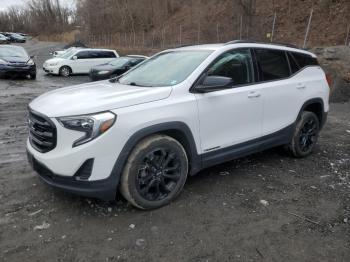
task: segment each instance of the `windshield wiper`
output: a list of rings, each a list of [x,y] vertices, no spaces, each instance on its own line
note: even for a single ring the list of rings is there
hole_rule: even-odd
[[[119,78],[121,77],[113,77],[115,78],[111,78],[109,81],[112,83],[114,83],[118,82],[119,84]]]
[[[154,86],[148,85],[149,86],[145,85],[140,85],[135,82],[131,82],[123,85],[127,85],[139,87],[152,87]],[[120,77],[111,78],[109,81],[112,83],[120,83],[119,80],[121,77],[119,76]]]

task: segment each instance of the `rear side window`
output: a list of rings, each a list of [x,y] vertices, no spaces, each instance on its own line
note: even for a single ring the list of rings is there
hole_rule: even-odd
[[[290,76],[290,71],[287,59],[286,53],[283,51],[268,49],[256,49],[255,52],[259,70],[260,81],[269,81],[282,79]]]
[[[299,66],[290,52],[287,52],[289,62],[292,74],[293,74],[299,71],[300,69],[300,67]]]
[[[97,51],[97,56],[99,56],[95,58],[116,58],[116,54],[115,56],[114,52],[108,51]]]
[[[81,51],[76,55],[78,59],[88,59],[93,58],[93,53],[90,51]]]
[[[300,68],[305,68],[303,67],[318,65],[318,63],[317,59],[309,55],[295,52],[293,52],[292,55],[295,59],[295,60],[298,64]]]

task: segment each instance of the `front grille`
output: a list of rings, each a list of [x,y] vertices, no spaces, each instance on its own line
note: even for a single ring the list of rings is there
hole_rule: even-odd
[[[15,67],[26,67],[27,65],[27,63],[21,62],[10,62],[9,65]]]
[[[37,150],[42,153],[48,152],[52,150],[56,147],[56,139],[57,141],[56,132],[56,128],[53,122],[45,116],[30,110],[29,113],[28,123],[29,129],[29,140],[32,146]]]

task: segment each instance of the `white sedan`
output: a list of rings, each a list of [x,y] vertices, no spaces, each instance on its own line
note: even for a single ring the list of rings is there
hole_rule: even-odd
[[[115,50],[103,49],[73,49],[57,57],[53,58],[46,61],[43,66],[43,70],[48,74],[59,75],[66,77],[72,74],[88,74],[91,68],[97,65],[107,63],[120,56],[118,54]]]

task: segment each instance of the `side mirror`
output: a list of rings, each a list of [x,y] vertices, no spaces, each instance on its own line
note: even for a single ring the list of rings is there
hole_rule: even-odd
[[[73,56],[72,59],[73,60],[77,60],[79,58],[77,56]]]
[[[234,82],[232,78],[228,77],[218,76],[206,76],[203,81],[202,83],[195,87],[195,90],[199,93],[206,93],[220,90],[225,89],[232,86]]]
[[[29,57],[32,59],[34,59],[36,57],[33,55]]]

